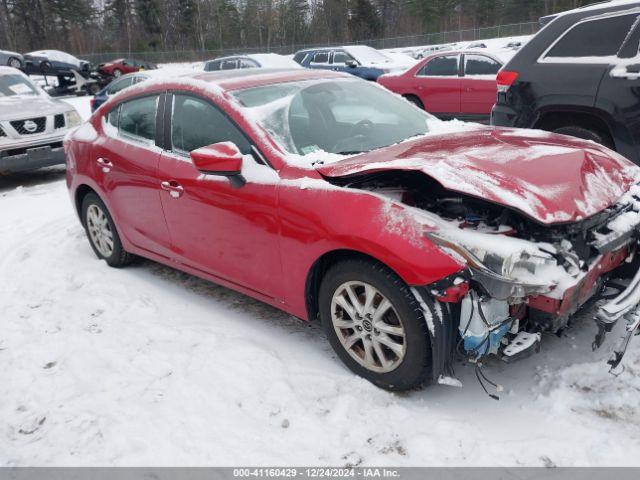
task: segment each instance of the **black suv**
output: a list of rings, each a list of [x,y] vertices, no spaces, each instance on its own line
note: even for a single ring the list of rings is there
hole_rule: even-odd
[[[640,58],[639,54],[640,28],[640,2],[619,1],[596,4],[567,12],[541,20],[549,23],[508,62],[498,74],[498,96],[491,117],[492,125],[541,129],[592,140],[614,149],[640,165]]]

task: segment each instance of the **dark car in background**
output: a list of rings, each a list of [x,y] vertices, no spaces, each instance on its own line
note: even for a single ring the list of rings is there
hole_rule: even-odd
[[[137,72],[135,73],[123,75],[115,79],[104,88],[97,93],[91,100],[91,111],[93,112],[96,110],[112,96],[128,87],[146,80],[151,76],[149,74],[142,72]]]
[[[158,69],[155,64],[141,60],[131,59],[117,59],[110,62],[103,63],[98,65],[97,71],[102,74],[108,76],[119,77],[124,74],[133,73],[143,70],[149,70]]]
[[[492,111],[491,124],[499,126],[535,128],[592,140],[616,150],[640,165],[640,58],[638,54],[640,38],[640,1],[603,3],[569,11],[545,20],[548,24],[499,72],[497,102]]]
[[[87,73],[91,70],[91,66],[89,62],[79,59],[68,53],[56,50],[41,50],[28,53],[24,55],[24,69],[27,74],[56,76],[72,74],[72,71]]]

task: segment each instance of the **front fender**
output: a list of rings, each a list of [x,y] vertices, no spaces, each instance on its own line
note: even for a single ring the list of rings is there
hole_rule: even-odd
[[[282,182],[278,194],[283,274],[286,295],[285,300],[296,316],[307,318],[305,291],[306,280],[314,264],[326,254],[339,250],[348,250],[372,257],[398,274],[408,285],[417,286],[427,285],[453,274],[464,267],[433,244],[424,235],[425,227],[418,217],[419,213],[394,202],[385,197],[361,190],[334,186],[319,178],[305,182],[306,187],[302,188],[296,183]]]

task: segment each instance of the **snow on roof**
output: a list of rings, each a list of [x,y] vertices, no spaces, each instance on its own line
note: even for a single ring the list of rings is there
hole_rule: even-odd
[[[79,66],[81,61],[76,57],[68,53],[57,50],[40,50],[38,51],[34,51],[27,54],[33,56],[42,56],[46,57],[50,60],[74,64]]]
[[[579,12],[591,11],[595,11],[599,10],[606,9],[613,7],[629,5],[631,7],[637,6],[640,7],[640,1],[636,0],[611,0],[613,1],[600,2],[570,10],[565,11],[559,13],[555,15],[550,15],[550,17],[555,18]]]
[[[263,54],[252,54],[245,56],[256,61],[264,68],[302,68],[298,63],[294,61],[289,57],[273,53],[267,53]]]
[[[364,45],[351,45],[349,46],[344,46],[343,49],[359,61],[365,63],[391,63],[392,59],[386,56],[377,50],[371,47]]]

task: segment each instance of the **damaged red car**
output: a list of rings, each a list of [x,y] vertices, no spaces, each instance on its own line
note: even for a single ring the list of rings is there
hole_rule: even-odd
[[[640,300],[640,278],[633,272],[640,219],[640,169],[616,153],[594,143],[554,134],[441,122],[380,87],[349,75],[322,71],[247,71],[237,70],[149,82],[129,88],[109,100],[65,142],[69,193],[96,256],[115,268],[124,266],[140,255],[237,290],[306,320],[320,320],[335,352],[351,370],[383,388],[402,391],[432,382],[456,384],[452,364],[457,355],[476,361],[490,354],[509,362],[538,351],[542,332],[559,332],[569,324],[573,314],[589,300],[601,296],[606,281],[624,274],[632,278],[599,308],[597,347],[613,324],[624,318],[628,332],[611,363],[618,364],[630,337],[639,330],[635,309]]]

